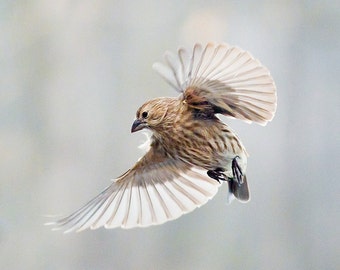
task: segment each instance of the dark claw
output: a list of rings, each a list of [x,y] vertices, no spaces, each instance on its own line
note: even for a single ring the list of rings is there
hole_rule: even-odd
[[[223,172],[224,170],[222,168],[218,168],[214,170],[211,170],[207,171],[207,175],[211,178],[217,180],[220,184],[220,181],[229,181],[229,180],[225,175]]]
[[[243,175],[242,170],[237,161],[238,156],[236,156],[232,161],[232,170],[234,178],[237,182],[239,186],[243,184]]]

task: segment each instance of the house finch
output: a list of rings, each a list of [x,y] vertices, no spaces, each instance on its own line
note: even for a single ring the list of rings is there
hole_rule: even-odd
[[[240,140],[230,127],[221,121],[216,115],[221,114],[226,116],[264,125],[273,118],[276,108],[276,88],[268,69],[246,51],[224,44],[209,43],[204,47],[197,43],[192,50],[179,49],[177,55],[166,51],[165,64],[155,63],[153,67],[164,79],[181,94],[177,97],[162,97],[148,101],[139,108],[132,126],[131,132],[147,129],[153,131],[149,150],[133,167],[117,179],[97,196],[73,214],[53,223],[57,229],[66,229],[66,231],[78,231],[88,228],[94,229],[104,226],[108,228],[120,227],[124,228],[143,227],[159,224],[175,219],[201,206],[214,196],[223,182],[227,182],[229,189],[229,200],[235,198],[242,202],[247,202],[250,198],[246,175],[247,153]]]

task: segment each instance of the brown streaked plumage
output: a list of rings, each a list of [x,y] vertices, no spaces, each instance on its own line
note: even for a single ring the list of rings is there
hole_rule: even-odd
[[[117,179],[96,197],[73,214],[53,223],[56,229],[66,229],[66,231],[80,231],[87,228],[95,229],[104,226],[108,228],[120,227],[124,228],[143,227],[159,224],[176,218],[201,206],[215,195],[222,180],[228,183],[230,200],[235,198],[243,202],[249,201],[249,191],[246,176],[247,152],[236,134],[215,115],[220,114],[250,122],[254,122],[264,125],[273,118],[276,108],[276,88],[269,71],[247,52],[229,45],[208,43],[204,48],[199,44],[195,45],[192,51],[179,49],[177,55],[166,52],[165,57],[166,64],[155,63],[154,69],[181,94],[177,98],[164,97],[148,101],[138,109],[131,131],[135,132],[144,129],[152,130],[150,149],[131,169]]]

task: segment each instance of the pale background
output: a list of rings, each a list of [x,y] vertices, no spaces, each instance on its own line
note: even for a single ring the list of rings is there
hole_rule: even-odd
[[[267,0],[247,1],[110,1],[106,0],[96,1],[17,1],[1,0],[0,6],[0,269],[260,269],[339,269],[339,190],[340,186],[339,171],[339,75],[339,35],[340,1],[271,1]],[[270,69],[278,88],[278,110],[273,122],[266,127],[227,120],[238,133],[250,154],[248,174],[253,200],[248,204],[226,204],[226,189],[221,189],[216,197],[205,206],[175,221],[147,229],[86,231],[78,234],[65,234],[50,231],[43,223],[50,220],[45,216],[67,214],[79,207],[109,184],[110,180],[126,171],[143,154],[137,147],[144,139],[143,134],[129,134],[136,109],[145,101],[153,97],[178,95],[150,68],[153,62],[162,59],[164,50],[175,50],[179,45],[190,46],[197,41],[224,41],[248,50]]]

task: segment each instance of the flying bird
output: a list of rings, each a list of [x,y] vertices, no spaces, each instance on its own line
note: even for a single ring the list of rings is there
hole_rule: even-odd
[[[244,120],[249,123],[253,122],[264,125],[274,117],[277,102],[276,87],[268,69],[265,67],[248,52],[236,47],[225,44],[208,43],[204,46],[197,44],[190,50],[180,48],[176,54],[167,51],[164,56],[164,63],[155,63],[153,67],[180,95],[176,97],[161,97],[147,101],[137,110],[136,117],[132,125],[131,132],[147,129],[152,132],[149,150],[133,167],[116,179],[98,195],[74,213],[55,222],[49,223],[54,225],[54,229],[62,229],[66,232],[83,230],[88,228],[95,229],[100,227],[111,228],[120,227],[124,228],[143,227],[160,224],[177,218],[203,205],[217,193],[219,187],[225,182],[228,186],[228,200],[236,199],[246,203],[250,198],[246,172],[248,154],[241,141],[232,129],[218,118],[219,113],[228,117]]]

